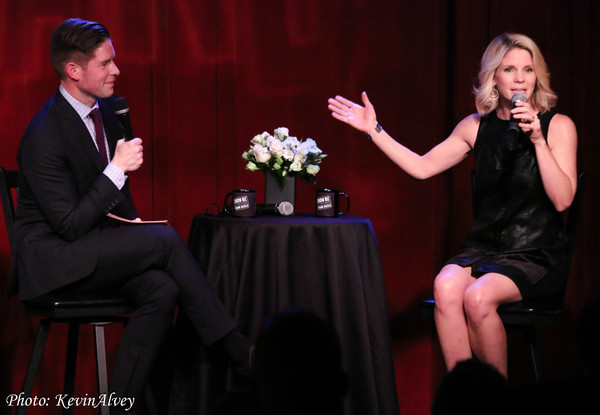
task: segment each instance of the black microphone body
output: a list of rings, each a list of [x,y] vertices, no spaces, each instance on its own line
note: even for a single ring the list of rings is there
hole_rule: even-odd
[[[517,139],[521,131],[518,125],[520,120],[515,118],[511,112],[509,126],[505,134],[505,148],[510,151],[515,149]],[[527,99],[524,94],[520,93],[515,93],[511,99],[512,109],[516,107],[516,102],[527,102]]]
[[[115,114],[117,117],[122,130],[125,141],[129,141],[134,138],[132,130],[130,118],[129,113],[129,108],[124,98],[113,98],[113,106]]]
[[[512,109],[516,108],[516,103],[519,102],[527,102],[527,99],[524,94],[520,93],[515,93],[511,99],[512,107]],[[518,127],[519,120],[514,118],[513,114],[511,114],[511,116],[508,130],[510,131],[514,131],[518,133],[520,130],[519,125]]]
[[[288,216],[294,214],[294,206],[289,201],[283,201],[277,204],[273,204],[257,205],[256,209],[258,214],[265,215],[277,215]]]

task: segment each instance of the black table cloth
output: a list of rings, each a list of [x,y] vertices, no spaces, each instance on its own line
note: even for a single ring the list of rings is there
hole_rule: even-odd
[[[235,320],[241,332],[254,340],[268,316],[277,311],[297,307],[313,312],[330,323],[338,333],[342,349],[342,365],[349,378],[349,389],[344,402],[344,410],[346,415],[395,415],[399,413],[388,320],[385,287],[378,247],[370,220],[361,217],[319,218],[313,215],[277,216],[262,216],[255,218],[239,218],[201,214],[194,217],[189,238],[189,247]],[[182,334],[181,326],[185,327],[185,316],[179,315],[179,338],[171,406],[171,414],[207,414],[224,392],[233,389],[241,381],[224,356],[199,346],[199,340],[189,333]]]

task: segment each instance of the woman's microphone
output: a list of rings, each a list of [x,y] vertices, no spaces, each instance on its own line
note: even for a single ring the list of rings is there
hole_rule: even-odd
[[[513,151],[516,147],[516,143],[521,130],[518,125],[520,120],[515,118],[511,112],[509,126],[505,134],[505,150],[509,151]],[[527,99],[525,95],[521,93],[515,93],[511,99],[512,109],[516,107],[516,102],[527,102]]]

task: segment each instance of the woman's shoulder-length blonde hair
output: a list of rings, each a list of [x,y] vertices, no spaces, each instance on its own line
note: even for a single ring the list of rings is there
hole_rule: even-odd
[[[499,99],[498,92],[494,85],[493,80],[495,73],[506,53],[515,48],[520,48],[528,51],[532,55],[534,70],[536,77],[536,85],[530,101],[532,105],[542,112],[546,112],[556,105],[557,96],[550,86],[550,74],[546,63],[539,48],[532,39],[522,34],[505,33],[498,36],[489,44],[482,57],[480,71],[478,76],[479,86],[474,87],[476,109],[482,115],[486,115],[497,108]]]

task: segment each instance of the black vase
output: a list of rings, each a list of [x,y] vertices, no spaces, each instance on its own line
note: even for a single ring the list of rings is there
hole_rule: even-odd
[[[290,202],[295,208],[296,184],[296,175],[287,175],[284,181],[276,174],[271,172],[265,172],[265,205],[277,205],[284,201]]]

